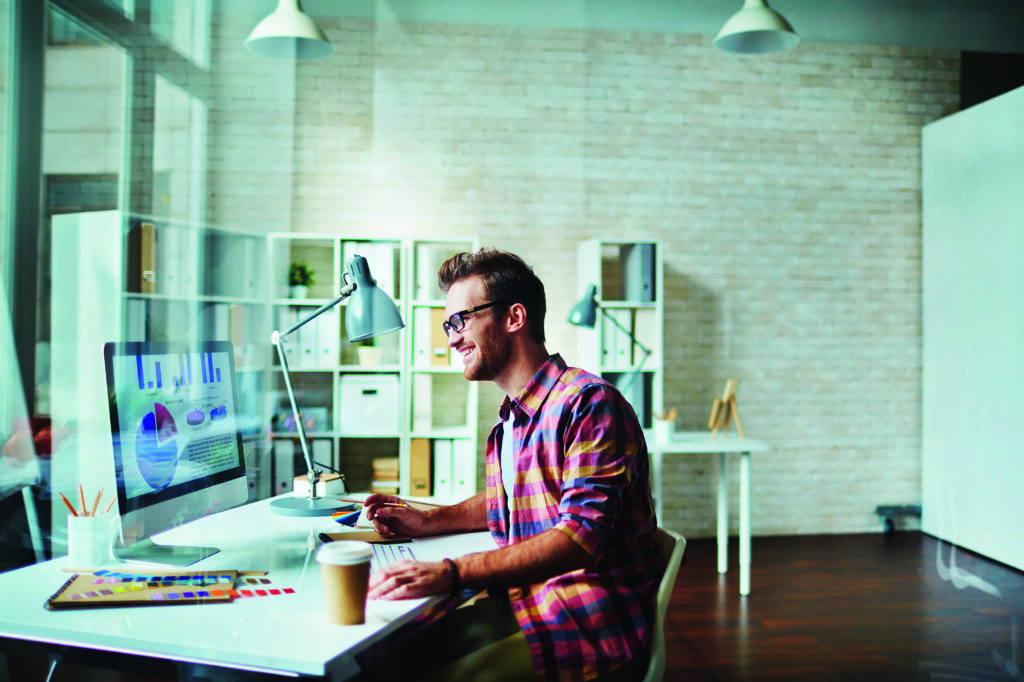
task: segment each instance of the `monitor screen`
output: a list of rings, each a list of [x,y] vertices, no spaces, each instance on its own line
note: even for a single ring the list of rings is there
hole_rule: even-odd
[[[122,551],[153,534],[247,501],[247,492],[233,349],[228,341],[189,343],[126,342],[105,344],[104,353],[119,510],[122,523]],[[162,552],[149,541],[135,550],[150,554],[144,557],[122,557],[166,563],[182,563],[157,554],[175,553],[169,548]]]

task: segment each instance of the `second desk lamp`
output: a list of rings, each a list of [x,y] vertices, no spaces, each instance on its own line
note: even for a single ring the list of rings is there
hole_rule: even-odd
[[[312,458],[291,380],[284,347],[285,338],[302,327],[347,299],[345,322],[349,342],[360,341],[400,330],[405,326],[397,307],[389,295],[377,286],[371,275],[366,259],[356,253],[346,264],[345,283],[338,296],[284,332],[274,330],[270,340],[277,350],[286,389],[290,402],[304,459],[307,466],[308,495],[284,497],[271,501],[272,512],[293,516],[327,516],[340,509],[349,507],[349,503],[339,501],[333,496],[323,497],[317,495],[318,473]]]
[[[568,320],[571,324],[592,329],[596,324],[598,310],[631,340],[642,352],[643,356],[639,363],[631,372],[627,381],[619,390],[625,394],[640,373],[643,366],[652,351],[641,343],[637,339],[631,331],[624,326],[613,316],[600,306],[596,298],[597,290],[596,285],[590,285],[586,294],[571,310]]]

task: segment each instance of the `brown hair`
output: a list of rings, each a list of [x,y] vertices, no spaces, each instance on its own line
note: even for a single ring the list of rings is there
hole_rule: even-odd
[[[529,265],[517,255],[491,248],[484,248],[474,253],[464,252],[457,253],[442,264],[438,272],[438,286],[446,293],[454,283],[465,278],[480,275],[483,280],[485,293],[491,301],[502,301],[508,304],[519,303],[525,307],[530,338],[537,343],[545,343],[544,320],[546,312],[546,302],[543,284]],[[495,316],[504,312],[505,307],[497,306],[493,309]]]

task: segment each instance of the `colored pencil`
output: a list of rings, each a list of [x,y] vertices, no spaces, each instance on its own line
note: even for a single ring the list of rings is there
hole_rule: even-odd
[[[117,499],[117,495],[115,494],[112,498],[111,500],[106,507],[103,513],[105,514],[109,513]]]
[[[95,516],[99,504],[102,496],[103,491],[104,490],[100,489],[97,494],[94,500],[94,503],[90,512],[90,516]]]
[[[79,495],[79,499],[81,504],[83,516],[89,516],[85,501],[84,490],[81,482],[78,486]]]
[[[77,517],[78,513],[74,507],[68,499],[63,493],[59,493],[61,498],[72,514]]]

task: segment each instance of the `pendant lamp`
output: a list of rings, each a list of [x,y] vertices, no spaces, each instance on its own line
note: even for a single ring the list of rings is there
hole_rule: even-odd
[[[280,0],[277,9],[261,21],[253,30],[245,43],[250,50],[261,56],[278,59],[313,60],[332,54],[334,48],[323,32],[309,16],[302,12],[299,0]]]
[[[766,0],[745,0],[743,8],[729,19],[712,43],[719,49],[729,52],[745,54],[767,53],[789,49],[799,43],[800,39],[790,24],[782,15],[768,7]]]

